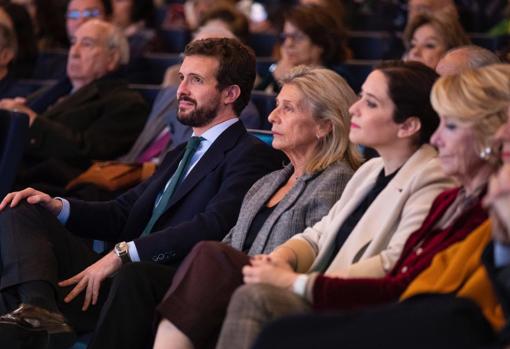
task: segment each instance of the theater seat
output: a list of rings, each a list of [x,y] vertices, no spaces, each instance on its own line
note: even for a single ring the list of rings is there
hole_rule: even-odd
[[[371,32],[371,31],[363,32],[365,31],[353,31],[349,33],[348,45],[352,50],[354,59],[374,60],[387,59],[400,59],[404,50],[401,39],[393,34],[388,32],[378,31]]]
[[[248,129],[247,131],[252,135],[253,135],[265,143],[269,145],[272,145],[273,136],[271,132],[266,130],[254,129]]]
[[[47,50],[39,53],[35,66],[32,78],[40,80],[56,79],[60,79],[66,76],[66,70],[68,54],[67,50]]]
[[[355,93],[359,92],[363,83],[372,70],[373,66],[377,65],[380,61],[366,60],[350,60],[333,68],[338,72],[341,73],[340,69],[345,70],[347,73],[346,79]],[[341,75],[345,77],[345,73]]]
[[[178,53],[183,52],[186,45],[191,39],[191,34],[189,30],[182,29],[184,30],[162,30],[159,32],[159,36],[164,46],[164,51],[170,53]]]
[[[261,128],[265,130],[270,130],[272,125],[268,122],[267,118],[272,111],[276,106],[276,102],[275,95],[260,91],[252,91],[251,100],[255,105],[260,115],[261,119]]]
[[[470,33],[469,36],[473,44],[476,45],[480,46],[492,51],[496,51],[499,47],[500,42],[500,38],[498,37],[491,36],[487,34],[483,33]]]
[[[11,189],[17,169],[23,154],[23,150],[28,137],[29,124],[27,115],[20,113],[16,113],[4,110],[0,110],[0,197],[3,198]]]
[[[277,41],[277,37],[273,34],[256,33],[252,33],[249,38],[248,41],[249,46],[253,48],[257,57],[267,57],[272,56],[274,47]]]
[[[129,87],[134,90],[135,90],[141,94],[149,106],[152,106],[155,99],[161,89],[159,85],[155,85],[135,84],[130,84]]]
[[[180,54],[158,53],[148,53],[143,56],[134,63],[129,65],[127,72],[128,79],[130,83],[139,84],[160,84],[163,80],[167,68],[181,62],[182,58]]]

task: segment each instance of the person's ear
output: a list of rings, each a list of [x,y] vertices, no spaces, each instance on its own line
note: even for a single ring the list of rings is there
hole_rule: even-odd
[[[419,118],[414,116],[410,117],[408,117],[403,123],[399,124],[398,123],[399,127],[397,134],[399,138],[408,138],[412,137],[418,133],[421,129],[421,122]]]
[[[8,48],[4,48],[0,50],[0,66],[7,66],[14,58],[14,53],[12,49]]]
[[[330,121],[331,120],[327,120],[319,123],[317,125],[316,135],[317,139],[320,139],[326,137],[332,130],[332,125]]]
[[[112,51],[110,54],[110,60],[107,66],[108,73],[109,72],[116,70],[120,65],[121,56],[120,58],[120,52],[116,50],[112,50]]]
[[[232,104],[238,99],[241,93],[240,87],[237,85],[230,85],[223,90],[223,102],[225,105]]]

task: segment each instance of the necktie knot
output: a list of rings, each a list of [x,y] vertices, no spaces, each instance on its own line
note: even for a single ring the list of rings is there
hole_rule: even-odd
[[[189,152],[194,152],[197,148],[198,146],[204,138],[202,137],[201,137],[194,136],[189,139],[186,146],[186,150]]]

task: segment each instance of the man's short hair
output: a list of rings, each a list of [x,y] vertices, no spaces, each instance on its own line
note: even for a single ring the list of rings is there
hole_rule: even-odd
[[[449,54],[454,52],[461,53],[465,55],[468,68],[473,69],[480,68],[489,65],[493,64],[502,63],[501,62],[497,55],[491,51],[485,48],[479,46],[473,45],[467,45],[452,49],[447,52],[445,56]]]
[[[193,56],[197,55],[216,58],[220,62],[216,76],[218,87],[220,91],[231,85],[238,85],[241,91],[239,98],[234,102],[233,109],[238,116],[244,108],[249,102],[255,79],[256,69],[256,59],[253,50],[243,44],[238,39],[222,38],[208,38],[210,39],[197,40],[190,43],[185,47],[184,56]]]

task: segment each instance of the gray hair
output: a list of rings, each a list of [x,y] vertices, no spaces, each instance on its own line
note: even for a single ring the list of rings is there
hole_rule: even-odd
[[[98,19],[91,19],[82,25],[94,25],[100,27],[105,39],[106,45],[110,50],[118,52],[120,59],[120,64],[125,64],[129,63],[129,45],[127,40],[125,36],[120,29],[116,26],[112,24],[102,20]]]
[[[501,62],[497,55],[491,51],[485,48],[475,45],[468,45],[455,48],[448,51],[445,56],[452,53],[463,54],[466,58],[467,68],[474,69],[480,68],[486,66],[493,64],[501,63]]]

